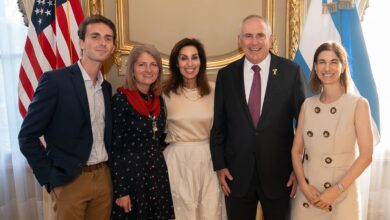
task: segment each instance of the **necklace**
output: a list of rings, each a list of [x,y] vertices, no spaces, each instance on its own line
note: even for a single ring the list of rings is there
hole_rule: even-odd
[[[155,116],[153,115],[149,115],[149,119],[152,121],[152,125],[153,139],[157,138],[156,137],[156,133],[158,130],[157,125],[157,121]]]
[[[182,93],[185,98],[190,101],[196,101],[200,99],[201,97],[199,93],[197,88],[193,89],[188,89],[184,87],[182,87]]]

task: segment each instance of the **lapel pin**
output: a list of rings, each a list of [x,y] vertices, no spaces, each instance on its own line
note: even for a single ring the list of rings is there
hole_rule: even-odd
[[[277,72],[278,69],[274,68],[276,69],[272,69],[273,75],[276,76]]]

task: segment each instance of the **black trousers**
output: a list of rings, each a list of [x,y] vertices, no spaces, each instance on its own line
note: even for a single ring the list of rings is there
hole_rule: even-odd
[[[225,196],[225,200],[227,212],[228,220],[255,220],[256,216],[257,206],[258,202],[260,202],[262,207],[264,219],[267,220],[286,220],[290,219],[290,197],[288,196],[277,199],[271,199],[267,197],[263,191],[261,186],[261,182],[258,177],[256,169],[255,169],[252,180],[251,185],[248,191],[245,196],[241,197],[236,197],[231,195]]]

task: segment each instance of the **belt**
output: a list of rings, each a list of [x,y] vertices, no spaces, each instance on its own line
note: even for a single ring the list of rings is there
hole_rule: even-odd
[[[106,162],[104,161],[105,162],[101,162],[96,164],[84,166],[82,169],[83,172],[91,172],[99,169],[105,166]]]

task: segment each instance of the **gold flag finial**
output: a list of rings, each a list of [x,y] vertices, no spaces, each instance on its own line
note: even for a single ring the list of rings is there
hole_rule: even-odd
[[[354,0],[340,0],[339,3],[339,9],[352,9],[354,4]]]
[[[322,6],[323,6],[322,11],[323,14],[331,13],[336,11],[337,9],[337,4],[335,2],[331,2],[329,3],[323,3]]]

